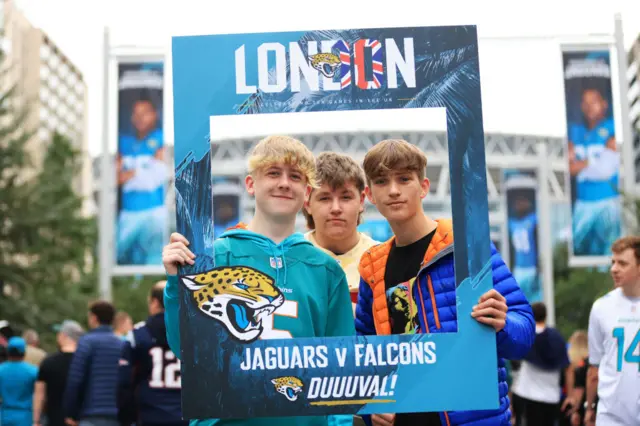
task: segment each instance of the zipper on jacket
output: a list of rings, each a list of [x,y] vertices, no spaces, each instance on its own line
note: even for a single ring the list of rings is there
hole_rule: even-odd
[[[430,333],[429,326],[426,314],[426,312],[424,304],[424,299],[422,293],[420,284],[418,279],[417,287],[419,293],[419,297],[422,309],[424,323],[427,329],[427,333]]]
[[[437,307],[431,276],[427,274],[427,281],[434,314],[434,319],[436,324],[436,328],[439,329],[441,328],[438,311],[437,312]]]
[[[435,257],[425,264],[424,261],[416,277],[417,284],[423,315],[423,320],[427,329],[427,333],[430,333],[427,319],[426,310],[424,304],[424,298],[422,294],[419,277],[423,270],[444,256],[444,249],[440,255],[434,256]],[[437,312],[437,305],[435,300],[435,296],[432,283],[431,276],[427,273],[427,282],[433,309],[434,313],[434,317],[436,324],[437,329],[440,329],[441,327],[439,320],[439,316]],[[451,426],[450,420],[447,411],[444,411],[443,414],[446,422],[446,426]]]

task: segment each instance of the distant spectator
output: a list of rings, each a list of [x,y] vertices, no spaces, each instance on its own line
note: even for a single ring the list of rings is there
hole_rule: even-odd
[[[73,355],[76,350],[78,340],[84,333],[83,328],[75,321],[68,320],[53,329],[57,331],[57,343],[60,351],[46,357],[41,364],[36,384],[33,402],[33,425],[61,426],[65,425],[62,407],[67,378]],[[47,421],[43,421],[43,409],[45,416]]]
[[[124,345],[120,368],[120,419],[122,425],[151,426],[189,426],[189,421],[182,421],[180,360],[175,357],[168,344],[165,324],[164,291],[167,281],[159,281],[151,288],[148,299],[148,310],[150,315],[145,322],[137,324],[134,330],[128,335]],[[161,376],[155,373],[160,369],[164,372]]]
[[[586,384],[588,365],[588,333],[584,330],[578,330],[573,333],[569,340],[569,358],[574,369],[574,387],[567,399],[572,407],[569,413],[571,417],[571,426],[580,426],[583,424],[585,409],[584,405],[586,401]]]
[[[0,420],[3,426],[30,426],[32,419],[32,401],[35,383],[39,369],[24,361],[26,349],[26,343],[23,338],[14,336],[9,339],[7,346],[8,361],[0,364],[0,400],[3,402],[0,406]]]
[[[39,366],[42,361],[47,355],[45,351],[39,347],[40,345],[39,336],[37,332],[33,329],[29,329],[24,332],[22,337],[25,341],[27,345],[26,353],[25,357],[25,361],[35,366]]]
[[[0,363],[1,363],[7,360],[7,347],[8,339],[14,335],[13,330],[9,322],[5,320],[0,320]]]
[[[119,337],[124,339],[129,332],[133,329],[133,324],[132,319],[128,313],[121,311],[116,313],[113,323],[114,333]]]
[[[77,349],[73,356],[68,377],[66,390],[63,400],[63,404],[66,424],[73,426],[118,426],[118,410],[117,399],[119,360],[124,341],[116,336],[112,328],[115,312],[113,305],[105,301],[98,301],[90,305],[88,316],[88,325],[91,330],[79,339]]]
[[[561,375],[565,375],[566,384],[568,389],[573,389],[573,376],[569,368],[570,364],[567,351],[566,342],[560,333],[554,328],[547,326],[546,322],[547,314],[546,306],[541,301],[531,305],[536,326],[536,338],[530,351],[524,359],[513,392],[524,401],[524,417],[528,426],[555,426],[560,417],[561,387]]]

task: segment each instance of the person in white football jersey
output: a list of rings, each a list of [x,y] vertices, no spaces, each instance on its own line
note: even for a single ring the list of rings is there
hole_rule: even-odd
[[[587,382],[587,394],[585,406],[585,425],[610,426],[619,426],[640,425],[640,356],[639,352],[640,334],[640,237],[622,237],[612,245],[612,258],[611,273],[616,288],[595,301],[590,314],[588,334],[589,346],[589,368]],[[596,395],[598,399],[596,408]]]

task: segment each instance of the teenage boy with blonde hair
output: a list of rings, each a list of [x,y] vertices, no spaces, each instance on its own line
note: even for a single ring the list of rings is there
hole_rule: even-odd
[[[332,152],[326,152],[318,155],[316,159],[316,178],[317,188],[312,190],[310,195],[304,206],[303,213],[310,231],[304,236],[321,250],[337,260],[345,272],[348,281],[354,312],[360,278],[358,266],[362,254],[371,247],[379,243],[363,233],[358,232],[357,226],[361,223],[365,200],[365,179],[363,170],[352,158],[346,155]]]
[[[296,216],[315,183],[315,157],[299,140],[284,136],[271,136],[260,141],[251,153],[249,159],[249,172],[245,180],[246,190],[255,200],[255,215],[248,224],[240,224],[222,234],[214,243],[215,266],[249,266],[275,278],[276,284],[286,296],[286,301],[270,316],[261,320],[263,328],[261,339],[339,336],[355,335],[352,310],[346,276],[336,261],[316,248],[299,233],[294,233]],[[180,356],[178,265],[195,264],[195,255],[186,247],[190,244],[182,235],[174,233],[163,252],[163,262],[168,276],[164,299],[168,344],[176,356]],[[194,420],[190,424],[245,425],[255,426],[268,425],[352,425],[353,416],[315,416],[224,420],[220,419]]]
[[[457,324],[452,221],[447,219],[434,220],[424,214],[422,202],[429,190],[429,181],[426,177],[426,156],[415,146],[403,140],[385,140],[377,144],[366,154],[363,165],[367,181],[366,195],[388,221],[395,235],[391,239],[372,248],[363,255],[359,267],[361,277],[356,314],[356,330],[359,335],[457,332]],[[446,425],[503,426],[511,425],[504,359],[519,359],[526,355],[534,340],[535,326],[529,303],[490,240],[486,244],[491,244],[493,279],[494,288],[483,295],[471,314],[479,322],[495,328],[498,354],[497,376],[499,380],[500,408],[493,410],[457,412],[381,414],[363,417],[369,425]]]

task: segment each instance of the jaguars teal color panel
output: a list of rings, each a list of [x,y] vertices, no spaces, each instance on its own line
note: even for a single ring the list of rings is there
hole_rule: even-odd
[[[177,230],[189,240],[198,262],[180,269],[181,286],[180,325],[181,341],[183,416],[190,419],[385,413],[428,411],[496,409],[499,404],[495,331],[471,318],[471,310],[481,295],[492,288],[490,240],[477,33],[474,26],[357,29],[177,37],[172,40]],[[216,265],[213,251],[211,181],[211,165],[209,137],[211,116],[404,108],[446,108],[454,234],[458,332],[393,336],[260,339],[270,316],[287,304],[288,293],[274,282],[274,265]],[[247,302],[233,292],[257,287],[259,302]],[[236,286],[233,291],[221,287],[210,291],[220,275]]]

